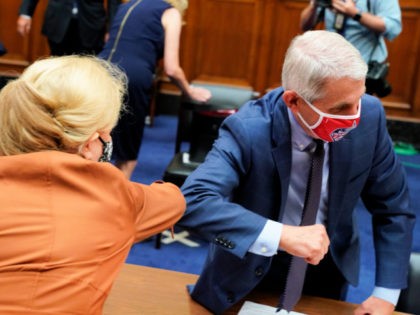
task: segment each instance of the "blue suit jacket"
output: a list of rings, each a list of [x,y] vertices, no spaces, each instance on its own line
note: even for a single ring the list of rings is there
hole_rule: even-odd
[[[209,253],[202,273],[191,294],[194,299],[216,313],[221,313],[249,293],[269,270],[272,259],[246,252],[262,230],[268,218],[281,221],[285,206],[290,177],[291,163],[291,139],[287,108],[282,99],[283,90],[279,88],[267,94],[259,100],[249,102],[242,107],[239,112],[227,118],[221,126],[218,139],[204,162],[186,181],[182,189],[187,201],[187,212],[178,224],[196,232],[211,242]],[[362,98],[361,119],[359,126],[340,141],[330,144],[330,165],[327,230],[331,241],[330,251],[337,266],[351,284],[356,285],[359,277],[359,238],[353,211],[360,196],[373,216],[373,229],[377,261],[376,285],[391,288],[402,288],[406,286],[406,277],[412,239],[412,232],[415,216],[409,205],[409,199],[404,172],[395,154],[386,127],[386,119],[379,99],[366,95]]]

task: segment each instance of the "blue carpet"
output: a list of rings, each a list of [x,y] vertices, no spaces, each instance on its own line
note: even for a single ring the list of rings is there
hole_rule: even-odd
[[[175,116],[160,115],[156,117],[153,127],[146,127],[142,146],[139,156],[138,165],[133,175],[133,180],[147,184],[161,178],[174,153],[177,120]],[[178,241],[167,244],[163,243],[161,249],[155,249],[154,239],[150,239],[141,243],[134,245],[127,259],[128,263],[136,264],[192,273],[200,274],[207,252],[207,244],[193,235],[187,238],[197,243],[198,247],[189,247]],[[369,296],[374,285],[374,254],[372,250],[372,240],[369,235],[371,230],[371,219],[361,202],[357,206],[356,213],[361,231],[362,245],[362,263],[360,281],[358,288],[350,287],[347,297],[348,302],[359,303]],[[420,154],[414,155],[399,155],[407,172],[408,182],[410,189],[410,195],[413,207],[420,218]],[[420,220],[417,220],[414,236],[413,251],[420,251]],[[176,234],[186,232],[177,229]],[[164,243],[167,236],[163,236]]]
[[[161,179],[165,169],[169,163],[174,154],[177,123],[177,120],[175,116],[158,116],[154,119],[154,123],[153,127],[148,126],[145,128],[142,145],[139,154],[138,164],[133,174],[132,179],[134,181],[149,184],[156,180]]]

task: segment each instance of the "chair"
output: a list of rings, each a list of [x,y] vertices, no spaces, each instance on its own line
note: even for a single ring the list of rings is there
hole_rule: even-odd
[[[203,84],[198,83],[193,85],[206,88],[210,90],[212,94],[211,99],[206,103],[200,103],[184,98],[180,104],[178,116],[178,123],[175,147],[175,154],[166,169],[163,176],[164,181],[171,182],[181,187],[185,180],[196,168],[199,164],[203,162],[214,141],[217,137],[219,127],[225,118],[238,110],[244,104],[248,101],[258,97],[259,93],[248,88],[228,86],[229,85]],[[156,239],[155,247],[160,249],[160,243],[161,235],[159,234]],[[183,143],[189,143],[189,149],[182,152],[181,148]]]
[[[203,104],[187,99],[183,99],[180,104],[178,119],[178,123],[175,147],[175,154],[165,171],[163,176],[163,180],[173,183],[180,187],[188,176],[199,164],[203,162],[206,155],[211,148],[215,139],[217,138],[219,126],[225,118],[239,109],[243,104],[252,99],[258,98],[258,93],[248,88],[236,87],[223,85],[207,84],[195,84],[198,86],[204,87],[210,90],[212,94],[211,98],[207,103]],[[183,142],[189,143],[189,150],[181,153],[181,146]]]
[[[161,87],[162,84],[165,80],[164,72],[163,69],[162,62],[160,59],[157,63],[153,77],[153,81],[150,90],[150,91],[149,113],[146,117],[145,123],[151,127],[153,126],[156,109],[156,104],[157,100]]]
[[[420,314],[420,301],[419,297],[420,289],[420,252],[412,252],[410,259],[410,264],[408,276],[408,287],[402,291],[396,308],[397,311],[410,313],[415,314]]]

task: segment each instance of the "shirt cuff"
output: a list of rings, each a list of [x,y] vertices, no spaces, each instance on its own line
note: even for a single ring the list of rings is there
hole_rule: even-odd
[[[281,236],[283,224],[268,219],[262,231],[254,243],[250,247],[248,251],[254,254],[269,257],[273,256],[277,253]]]
[[[30,20],[33,18],[30,16],[25,14],[22,14],[19,16]]]
[[[401,291],[400,289],[393,289],[375,286],[374,290],[373,291],[372,296],[382,299],[391,303],[395,306],[397,304]]]

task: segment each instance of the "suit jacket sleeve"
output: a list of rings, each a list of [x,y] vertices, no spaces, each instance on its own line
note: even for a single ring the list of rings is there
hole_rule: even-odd
[[[406,276],[412,241],[412,233],[415,221],[415,214],[410,205],[407,185],[404,170],[395,153],[387,131],[385,115],[382,106],[380,106],[379,124],[375,154],[372,162],[371,169],[361,196],[364,203],[372,215],[373,236],[374,240],[376,259],[376,285],[391,288],[402,288],[406,286]]]
[[[262,231],[267,219],[259,214],[255,213],[255,209],[248,209],[239,203],[240,201],[234,199],[235,192],[240,184],[240,180],[246,175],[251,163],[251,149],[249,132],[244,128],[245,122],[236,115],[232,115],[225,120],[219,131],[219,137],[203,163],[188,177],[182,189],[187,201],[187,211],[178,224],[193,231],[210,241],[221,245],[235,255],[243,258],[251,245]]]
[[[38,0],[23,0],[19,9],[19,15],[27,15],[32,17],[35,11],[36,7],[38,3]]]

